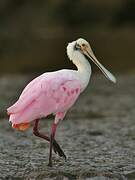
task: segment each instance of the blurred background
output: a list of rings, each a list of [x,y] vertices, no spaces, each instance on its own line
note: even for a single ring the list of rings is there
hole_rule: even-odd
[[[0,0],[0,74],[31,73],[35,74],[63,68],[70,68],[74,67],[67,57],[66,52],[66,47],[68,42],[75,40],[80,37],[87,39],[90,43],[98,59],[107,67],[115,72],[125,72],[134,71],[135,59],[135,0],[104,0],[100,1],[96,0],[39,0]]]

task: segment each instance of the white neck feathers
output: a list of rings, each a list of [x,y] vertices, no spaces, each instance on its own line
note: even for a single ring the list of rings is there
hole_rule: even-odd
[[[84,55],[79,51],[74,49],[75,43],[76,43],[75,41],[73,42],[68,44],[67,49],[67,54],[70,60],[76,65],[77,69],[78,69],[77,74],[78,77],[81,82],[83,89],[85,89],[85,88],[88,84],[90,78],[91,72],[91,68],[90,64]]]

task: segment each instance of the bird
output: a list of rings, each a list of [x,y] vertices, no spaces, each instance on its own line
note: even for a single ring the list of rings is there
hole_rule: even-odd
[[[61,157],[62,157],[66,160],[67,157],[62,149],[55,139],[56,130],[58,125],[64,118],[67,112],[73,105],[76,101],[81,93],[85,90],[88,85],[92,73],[91,66],[89,60],[93,61],[99,68],[105,76],[108,79],[114,83],[116,83],[116,79],[114,75],[109,72],[97,59],[89,43],[84,38],[80,38],[72,42],[68,43],[67,48],[67,55],[69,59],[76,67],[76,69],[64,69],[51,72],[47,72],[42,74],[31,81],[24,89],[21,94],[19,98],[11,107],[7,108],[7,113],[9,116],[9,120],[12,124],[13,128],[24,131],[29,128],[31,122],[34,122],[33,129],[33,133],[34,135],[44,139],[50,143],[49,150],[49,161],[48,166],[52,167],[52,150]],[[40,132],[39,129],[39,122],[41,118],[46,118],[49,114],[53,114],[55,118],[52,124],[49,136]]]

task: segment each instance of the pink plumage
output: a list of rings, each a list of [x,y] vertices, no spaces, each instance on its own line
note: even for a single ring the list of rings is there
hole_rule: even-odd
[[[58,71],[49,73],[45,73],[37,78],[30,82],[23,91],[20,97],[16,103],[7,109],[8,113],[10,116],[9,121],[11,121],[13,125],[14,124],[28,123],[29,122],[42,117],[46,117],[47,115],[52,114],[57,115],[61,113],[65,114],[67,111],[74,103],[78,97],[80,93],[81,87],[80,82],[72,75],[66,70],[60,70],[62,71]],[[63,117],[60,118],[63,119]]]
[[[50,142],[49,164],[47,165],[52,166],[52,149],[60,156],[64,157],[66,160],[66,157],[63,151],[58,144],[55,139],[55,135],[57,126],[60,120],[63,120],[64,117],[69,108],[74,104],[80,94],[87,86],[89,82],[91,74],[91,67],[87,59],[88,58],[92,60],[100,69],[106,77],[115,83],[116,81],[115,77],[97,60],[88,42],[81,38],[68,44],[67,49],[67,54],[69,58],[76,66],[78,70],[61,70],[53,72],[43,74],[32,81],[26,86],[17,102],[13,105],[7,109],[9,116],[9,120],[12,124],[13,127],[20,130],[24,130],[28,128],[31,121],[34,121],[33,133],[37,136],[42,138]],[[40,118],[48,116],[50,114],[55,115],[55,119],[51,129],[50,137],[46,136],[46,135],[39,132],[38,126]]]

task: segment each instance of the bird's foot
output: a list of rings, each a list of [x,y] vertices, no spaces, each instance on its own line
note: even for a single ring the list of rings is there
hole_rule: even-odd
[[[56,141],[55,139],[53,142],[53,149],[56,154],[58,153],[59,156],[64,158],[65,160],[65,162],[67,158],[65,154],[59,145]]]

